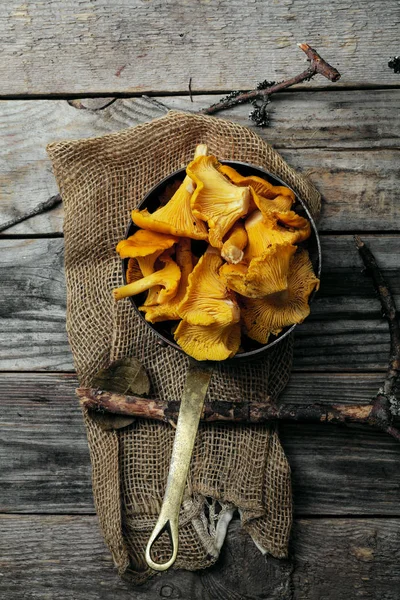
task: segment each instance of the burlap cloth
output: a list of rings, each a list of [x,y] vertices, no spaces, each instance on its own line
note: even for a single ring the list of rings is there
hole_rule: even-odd
[[[136,315],[129,301],[114,302],[110,291],[122,282],[120,261],[115,252],[116,243],[124,237],[131,211],[153,185],[191,160],[196,144],[205,143],[219,159],[236,159],[266,168],[280,177],[306,201],[315,217],[320,209],[320,195],[307,179],[297,173],[268,145],[249,129],[222,119],[171,111],[165,117],[120,132],[95,138],[49,144],[48,149],[64,204],[65,262],[67,286],[67,330],[81,386],[90,386],[93,375],[114,360],[127,356],[136,356],[144,365],[151,380],[151,396],[166,400],[179,400],[184,386],[188,361],[184,355],[171,348],[162,348]],[[202,424],[199,430],[180,518],[179,554],[174,567],[192,570],[208,567],[217,559],[227,525],[235,508],[239,509],[243,526],[260,548],[278,558],[286,555],[292,519],[290,469],[274,427],[265,425]],[[152,574],[144,562],[144,550],[160,510],[169,466],[174,431],[171,425],[140,419],[124,429],[105,432],[84,412],[91,458],[94,500],[104,537],[120,573],[128,573],[135,582],[142,582]],[[257,400],[277,397],[287,383],[291,367],[293,345],[290,337],[252,363],[220,364],[213,373],[207,400]],[[167,560],[169,552],[160,540],[157,554]]]

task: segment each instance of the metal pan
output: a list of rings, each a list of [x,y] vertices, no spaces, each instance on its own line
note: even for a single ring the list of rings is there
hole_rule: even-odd
[[[181,401],[170,466],[165,493],[159,517],[146,548],[146,562],[152,568],[159,571],[167,570],[175,561],[178,550],[178,527],[179,513],[185,486],[195,439],[212,371],[213,362],[198,362],[190,357],[190,362],[185,387]],[[315,223],[305,202],[296,194],[294,209],[300,214],[308,218],[311,224],[311,237],[301,245],[307,248],[316,276],[320,278],[321,266],[321,251],[320,242]],[[286,328],[277,336],[272,336],[266,346],[242,336],[241,348],[244,348],[228,361],[248,360],[278,344],[292,332],[296,325]],[[158,337],[161,345],[171,346],[180,352],[185,353],[176,343],[171,332],[171,322],[151,324],[145,320],[143,314],[137,309],[144,301],[143,295],[129,298],[135,310],[143,321]],[[185,169],[180,169],[167,177],[150,190],[138,207],[153,212],[159,207],[160,197],[169,185],[177,180],[183,180],[186,174]],[[239,170],[243,176],[256,175],[265,179],[274,185],[288,185],[276,176],[259,167],[237,161],[219,161]],[[153,545],[165,531],[169,536],[171,547],[171,556],[165,563],[155,562],[151,556]],[[132,235],[139,229],[132,221],[126,232],[126,238]],[[128,259],[123,259],[123,276],[125,284]],[[315,295],[314,291],[310,297],[310,303]]]

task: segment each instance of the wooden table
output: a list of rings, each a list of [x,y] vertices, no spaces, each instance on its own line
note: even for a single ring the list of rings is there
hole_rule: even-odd
[[[48,141],[104,134],[162,115],[164,108],[141,96],[149,93],[166,107],[191,110],[207,106],[229,89],[249,89],[264,78],[280,80],[304,70],[304,57],[294,44],[306,40],[343,73],[339,84],[329,84],[321,78],[273,98],[270,127],[256,132],[278,149],[291,165],[308,174],[324,196],[321,230],[323,253],[322,286],[309,320],[297,330],[294,373],[282,400],[294,402],[368,402],[380,385],[388,358],[389,334],[370,280],[364,275],[351,235],[357,231],[370,245],[399,301],[400,209],[398,186],[400,79],[386,64],[398,51],[398,2],[291,0],[280,2],[145,1],[61,0],[23,4],[12,0],[0,6],[1,71],[1,222],[26,211],[58,192],[44,148]],[[75,391],[77,382],[65,330],[65,287],[63,269],[62,207],[17,225],[1,235],[1,350],[0,597],[6,600],[36,599],[69,600],[184,598],[188,599],[268,599],[335,600],[359,598],[399,599],[400,578],[400,445],[386,435],[363,428],[340,428],[327,425],[285,425],[280,434],[293,471],[295,518],[290,556],[285,562],[263,557],[234,523],[218,565],[200,573],[172,572],[158,576],[136,591],[117,577],[99,531],[91,494],[89,455]],[[250,126],[244,106],[220,115]],[[192,78],[193,104],[188,97],[188,80]]]

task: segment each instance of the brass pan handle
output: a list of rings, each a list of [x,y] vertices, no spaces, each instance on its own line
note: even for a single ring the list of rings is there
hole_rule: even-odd
[[[171,519],[161,511],[155,527],[150,538],[146,548],[146,552],[145,556],[148,566],[155,570],[162,571],[167,570],[176,560],[178,549],[178,523],[177,519]],[[165,531],[168,533],[172,549],[172,554],[170,559],[166,562],[161,564],[154,562],[151,557],[151,551],[153,545]],[[163,508],[165,501],[165,497],[164,499]]]
[[[148,565],[154,570],[163,571],[169,568],[175,561],[178,550],[178,531],[179,513],[189,469],[192,453],[205,398],[212,372],[210,364],[191,361],[188,369],[186,383],[181,402],[174,441],[170,466],[165,493],[159,517],[146,548],[145,558]],[[151,557],[151,551],[154,544],[165,531],[168,533],[172,549],[171,556],[167,562],[157,564]]]

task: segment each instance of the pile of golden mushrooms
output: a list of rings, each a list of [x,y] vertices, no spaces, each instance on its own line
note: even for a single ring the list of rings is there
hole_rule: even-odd
[[[132,220],[140,229],[127,239],[119,242],[116,249],[121,258],[128,258],[127,284],[112,291],[116,301],[148,291],[147,296],[140,308],[148,322],[174,321],[173,334],[178,345],[189,355],[198,360],[223,360],[234,356],[240,349],[241,333],[261,344],[267,344],[270,335],[278,335],[283,328],[302,322],[310,312],[308,301],[311,292],[319,286],[307,250],[297,246],[311,235],[310,222],[292,210],[295,193],[283,186],[274,186],[258,176],[243,176],[230,166],[221,165],[215,156],[208,155],[206,145],[198,145],[193,160],[187,167],[185,178],[168,202],[151,214],[146,210],[132,210]],[[200,257],[192,253],[192,240],[202,240],[205,250]]]

